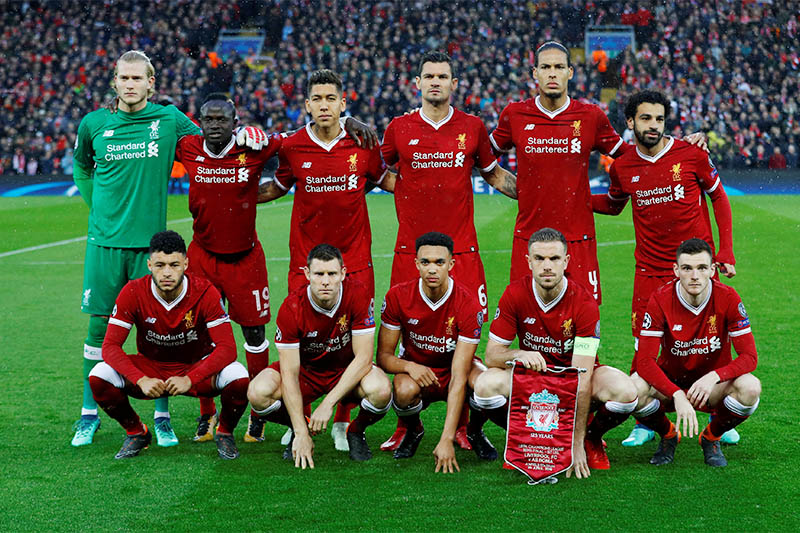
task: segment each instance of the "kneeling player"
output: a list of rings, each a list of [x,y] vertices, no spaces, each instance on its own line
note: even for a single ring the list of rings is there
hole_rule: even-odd
[[[385,374],[372,364],[374,321],[371,297],[364,286],[355,280],[344,281],[345,273],[341,252],[329,244],[320,244],[309,252],[305,274],[309,284],[291,293],[282,304],[278,313],[275,342],[280,358],[254,378],[248,390],[248,397],[254,410],[268,420],[291,426],[295,434],[284,453],[284,458],[294,457],[296,467],[314,467],[312,435],[324,431],[336,405],[342,399],[361,401],[360,413],[347,429],[350,459],[361,461],[371,459],[371,452],[364,436],[364,429],[381,419],[388,410],[391,399],[391,385]],[[316,408],[307,423],[302,409],[324,394],[325,398]]]
[[[639,408],[633,416],[661,435],[661,442],[650,462],[656,466],[671,463],[683,429],[683,434],[692,437],[699,432],[696,409],[712,411],[716,414],[699,436],[706,464],[717,467],[728,465],[718,443],[722,435],[748,418],[757,409],[761,391],[760,381],[750,373],[757,367],[757,353],[747,314],[739,296],[734,289],[712,279],[714,268],[711,248],[704,240],[694,238],[683,242],[678,248],[673,269],[678,280],[662,287],[651,296],[643,321],[637,359],[637,373],[632,377],[639,392]],[[665,410],[673,408],[677,412],[676,424],[672,424],[665,415]],[[734,361],[731,356],[731,341],[739,355]]]
[[[430,231],[416,239],[416,265],[420,278],[393,286],[386,295],[382,312],[377,361],[386,372],[394,374],[394,409],[409,428],[393,456],[397,459],[413,457],[425,432],[418,414],[432,402],[447,401],[447,409],[443,432],[433,453],[436,459],[435,471],[452,472],[459,469],[455,456],[453,441],[464,401],[467,383],[471,388],[485,368],[475,354],[480,339],[483,320],[483,311],[477,299],[472,293],[448,276],[455,263],[453,256],[453,240],[445,234]],[[490,460],[497,458],[497,452],[484,435],[480,426],[469,427],[468,439],[480,458]],[[402,335],[401,357],[395,357],[395,350]]]
[[[610,469],[602,441],[603,433],[625,421],[637,405],[636,389],[628,376],[615,368],[597,364],[596,354],[597,340],[587,343],[595,347],[586,353],[573,353],[573,344],[580,338],[599,338],[599,308],[593,297],[581,286],[563,276],[569,261],[566,238],[558,231],[545,227],[532,235],[529,241],[527,260],[532,274],[511,283],[501,297],[496,315],[491,325],[485,360],[490,369],[478,378],[472,403],[486,411],[486,416],[505,426],[511,375],[506,363],[516,359],[527,368],[542,372],[549,365],[583,367],[588,373],[581,379],[577,397],[573,450],[574,470],[578,478],[589,477],[589,468]],[[509,348],[516,335],[520,340],[520,350]],[[589,411],[594,411],[593,420],[586,426]]]
[[[232,434],[247,405],[246,393],[249,382],[247,371],[236,359],[235,343],[229,318],[222,306],[220,293],[204,278],[184,275],[188,262],[184,240],[172,230],[155,234],[150,243],[148,267],[152,274],[127,283],[117,298],[103,345],[104,362],[95,366],[88,377],[95,400],[110,417],[118,421],[128,434],[115,459],[134,457],[151,443],[152,435],[130,405],[129,396],[141,399],[152,399],[178,394],[207,397],[221,395],[221,412],[215,440],[220,458],[235,459],[238,453]],[[137,331],[137,354],[125,354],[122,346],[134,324]]]

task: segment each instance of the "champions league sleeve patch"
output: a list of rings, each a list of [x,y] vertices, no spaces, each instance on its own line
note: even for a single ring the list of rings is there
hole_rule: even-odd
[[[648,329],[651,327],[652,323],[652,319],[649,313],[645,313],[644,318],[643,316],[643,321],[642,325],[643,329]]]
[[[279,327],[276,327],[275,341],[280,342],[282,339],[282,333]]]
[[[481,311],[479,311],[476,316],[477,322],[479,328],[482,327],[483,323],[483,312]]]
[[[738,305],[738,309],[739,313],[744,319],[748,319],[749,318],[744,305],[741,301]]]
[[[499,306],[496,310],[494,317],[495,321],[500,315],[500,311],[501,313]]]
[[[596,324],[594,332],[594,336],[599,338],[600,336],[600,321],[598,320]]]
[[[382,303],[381,312],[381,314],[384,314],[387,306],[387,302],[385,296]]]

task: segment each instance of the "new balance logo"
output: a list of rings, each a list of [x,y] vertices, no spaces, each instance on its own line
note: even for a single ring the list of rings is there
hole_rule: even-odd
[[[302,168],[307,169],[307,168],[311,168],[312,164],[312,162],[305,162],[302,164]]]
[[[408,321],[408,324],[415,325],[417,325],[419,322],[419,320],[414,318],[410,318]]]
[[[114,130],[105,130],[102,136],[105,137],[109,137],[113,136],[114,132]]]
[[[523,322],[525,324],[532,325],[535,323],[536,319],[532,317],[526,317]]]
[[[318,333],[316,330],[308,333],[307,336],[309,338],[313,338],[317,337]]]
[[[197,155],[195,161],[198,162],[203,162],[205,161],[205,157],[200,155]]]
[[[411,139],[408,144],[409,146],[414,145],[418,145],[419,141],[419,139]]]
[[[634,176],[633,176],[631,180],[631,183],[635,183],[639,181],[640,180],[640,176],[638,175]]]
[[[534,129],[535,128],[535,124],[527,124],[524,128],[525,131],[529,131]]]
[[[145,322],[149,324],[153,324],[156,322],[156,318],[154,317],[147,317],[145,321]]]
[[[672,329],[672,331],[682,331],[682,325],[680,324],[675,324]]]

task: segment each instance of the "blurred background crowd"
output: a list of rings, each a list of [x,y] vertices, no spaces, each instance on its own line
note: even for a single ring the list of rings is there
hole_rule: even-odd
[[[81,117],[111,100],[110,84],[114,60],[127,49],[141,49],[150,56],[156,68],[156,102],[172,102],[190,116],[196,116],[205,95],[216,90],[232,94],[243,122],[259,125],[271,132],[295,129],[307,121],[303,106],[306,77],[317,68],[331,68],[343,76],[349,113],[374,126],[381,133],[393,117],[420,105],[414,82],[421,53],[431,49],[445,50],[456,60],[459,82],[454,105],[482,117],[490,132],[506,103],[536,95],[530,70],[533,50],[547,40],[558,40],[573,50],[575,73],[570,86],[570,96],[602,105],[618,132],[625,131],[624,102],[635,91],[652,87],[666,92],[673,104],[667,129],[677,135],[695,131],[706,131],[714,163],[723,168],[797,168],[800,120],[800,3],[796,1],[712,0],[676,0],[672,2],[564,0],[451,1],[437,0],[374,1],[364,0],[232,0],[220,3],[195,0],[115,1],[30,1],[0,0],[0,129],[0,172],[7,174],[72,174],[72,146]],[[597,25],[628,25],[635,30],[636,48],[613,57],[597,54],[584,61],[584,29]],[[267,36],[260,58],[248,53],[220,56],[213,52],[221,29],[263,29]]]

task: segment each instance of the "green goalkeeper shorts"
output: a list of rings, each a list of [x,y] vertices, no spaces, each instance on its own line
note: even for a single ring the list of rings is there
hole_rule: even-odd
[[[141,277],[149,273],[147,266],[147,260],[149,256],[147,248],[113,248],[99,246],[87,243],[84,268],[84,277],[81,310],[85,313],[105,316],[110,315],[114,307],[116,299],[120,291],[128,281]]]

